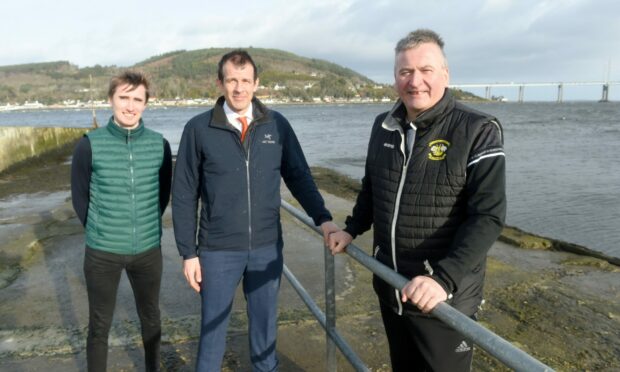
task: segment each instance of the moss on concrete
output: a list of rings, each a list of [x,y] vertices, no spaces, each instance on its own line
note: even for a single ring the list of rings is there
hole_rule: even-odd
[[[542,237],[533,235],[526,232],[517,228],[511,227],[505,227],[502,232],[499,239],[507,243],[517,246],[521,248],[532,249],[536,249],[547,250],[553,248],[553,242],[549,239]]]
[[[0,127],[0,173],[29,159],[36,158],[67,144],[73,143],[85,134],[89,129],[85,128],[68,128],[54,127],[50,128],[30,127]]]
[[[337,172],[331,169],[320,167],[312,167],[312,175],[315,181],[320,188],[334,195],[348,199],[354,199],[361,189],[361,183],[357,180]]]

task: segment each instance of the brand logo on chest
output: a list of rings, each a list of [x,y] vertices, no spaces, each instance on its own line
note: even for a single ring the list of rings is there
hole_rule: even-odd
[[[432,141],[428,145],[429,149],[428,158],[430,160],[435,160],[437,161],[444,160],[449,147],[450,147],[450,142],[442,139]]]
[[[277,143],[273,140],[272,139],[272,134],[264,134],[264,139],[263,137],[262,143],[267,144],[274,144]]]

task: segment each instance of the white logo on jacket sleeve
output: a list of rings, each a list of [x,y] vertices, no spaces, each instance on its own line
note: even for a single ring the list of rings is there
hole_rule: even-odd
[[[471,348],[467,343],[466,341],[462,341],[459,345],[455,350],[456,353],[466,352],[471,350]]]
[[[387,147],[393,149],[395,148],[395,145],[393,144],[388,143],[384,143],[384,147]]]

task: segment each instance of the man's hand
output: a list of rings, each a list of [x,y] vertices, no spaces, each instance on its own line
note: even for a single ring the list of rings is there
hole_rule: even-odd
[[[329,247],[333,255],[335,255],[344,252],[346,248],[351,242],[353,240],[352,236],[348,233],[344,231],[339,231],[334,233],[330,234],[329,239]]]
[[[327,246],[329,245],[329,237],[331,233],[335,232],[340,231],[340,229],[334,222],[330,221],[326,221],[321,224],[320,227],[323,233],[324,241],[324,245]]]
[[[186,279],[189,284],[196,292],[200,292],[200,284],[202,280],[201,269],[200,263],[198,257],[194,257],[183,261],[183,271]]]
[[[440,302],[447,300],[448,296],[443,287],[430,277],[424,276],[417,276],[407,283],[401,292],[402,294],[401,301],[405,303],[408,299],[423,312],[428,313]]]

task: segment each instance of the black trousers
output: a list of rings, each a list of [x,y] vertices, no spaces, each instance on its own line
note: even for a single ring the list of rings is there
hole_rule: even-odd
[[[122,271],[125,269],[133,291],[137,310],[140,321],[143,344],[145,352],[145,363],[146,371],[159,371],[161,331],[159,303],[159,297],[162,273],[162,260],[161,249],[158,247],[136,255],[121,255],[106,252],[86,247],[84,268],[89,304],[89,321],[87,343],[87,356],[88,372],[107,370],[108,337],[116,301],[117,291]]]
[[[473,343],[458,332],[434,317],[425,315],[399,315],[388,306],[381,303],[381,313],[389,345],[392,368],[394,372],[430,371],[448,372],[470,371],[473,354]]]

